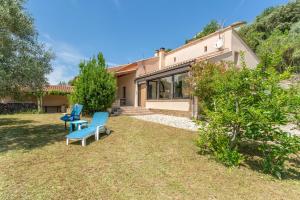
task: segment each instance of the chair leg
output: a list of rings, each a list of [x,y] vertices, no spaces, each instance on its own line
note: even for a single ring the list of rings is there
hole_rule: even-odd
[[[69,145],[69,139],[67,137],[66,141],[66,145]]]
[[[98,142],[99,138],[99,132],[97,132],[96,135],[96,139]]]
[[[85,146],[86,144],[86,139],[82,139],[82,146]]]

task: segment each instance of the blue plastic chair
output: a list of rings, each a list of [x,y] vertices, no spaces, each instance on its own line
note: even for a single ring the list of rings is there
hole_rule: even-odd
[[[107,135],[110,134],[110,130],[106,129],[105,126],[109,117],[109,113],[107,112],[98,112],[94,113],[92,120],[90,124],[86,125],[79,126],[79,130],[75,131],[71,133],[66,136],[66,141],[67,145],[69,144],[70,140],[81,140],[82,142],[82,146],[85,146],[86,144],[86,139],[91,136],[94,135],[96,140],[99,140],[99,134],[105,132]],[[83,127],[86,126],[86,128]]]
[[[80,120],[80,115],[82,111],[83,105],[79,104],[75,104],[72,109],[72,110],[71,114],[66,114],[60,118],[61,120],[65,122],[65,130],[66,128],[66,123],[72,121]]]

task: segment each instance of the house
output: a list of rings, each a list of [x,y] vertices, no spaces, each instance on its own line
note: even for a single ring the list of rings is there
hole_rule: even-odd
[[[238,65],[241,63],[240,53],[243,52],[245,64],[253,69],[258,64],[259,60],[255,54],[239,36],[235,29],[244,23],[238,22],[227,27],[217,31],[202,38],[194,40],[182,46],[167,52],[163,47],[156,51],[154,56],[149,58],[136,61],[128,64],[112,67],[107,70],[114,73],[117,78],[118,89],[117,94],[117,103],[120,107],[125,106],[140,107],[157,111],[162,111],[170,113],[183,113],[189,116],[193,116],[197,115],[197,97],[192,97],[189,92],[188,85],[185,78],[188,77],[191,66],[195,63],[206,60],[214,62],[221,61],[231,61]]]
[[[48,85],[44,87],[43,92],[44,94],[42,98],[42,103],[43,111],[47,113],[66,112],[66,110],[69,106],[69,101],[67,95],[71,93],[73,91],[73,87],[68,85]],[[29,109],[36,109],[37,107],[37,98],[30,93],[26,93],[22,96],[21,100],[17,100],[10,97],[8,97],[0,99],[0,104],[4,107],[11,112]]]

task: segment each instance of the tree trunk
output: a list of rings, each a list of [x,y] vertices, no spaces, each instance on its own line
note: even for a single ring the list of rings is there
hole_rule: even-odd
[[[42,111],[42,104],[43,96],[38,96],[37,99],[38,112],[41,113],[42,113],[43,109]]]

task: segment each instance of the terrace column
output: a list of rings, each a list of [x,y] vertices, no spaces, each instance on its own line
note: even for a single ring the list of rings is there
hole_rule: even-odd
[[[134,103],[134,107],[138,107],[138,84],[139,83],[135,82],[135,96]]]

